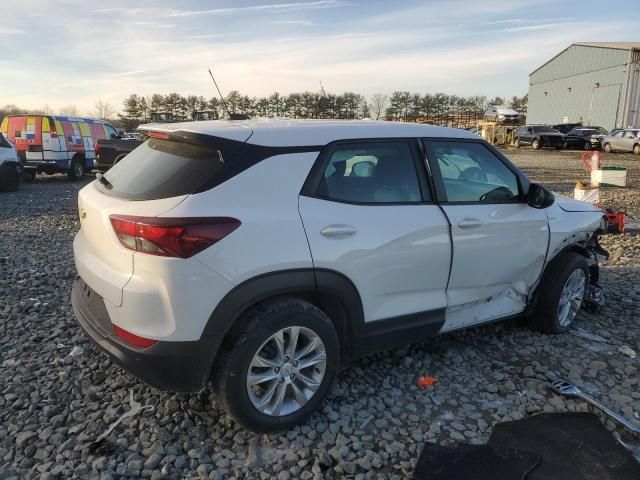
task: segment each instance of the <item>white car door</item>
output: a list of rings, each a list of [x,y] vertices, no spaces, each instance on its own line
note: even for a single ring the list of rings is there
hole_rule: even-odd
[[[444,322],[444,310],[447,306],[446,288],[451,258],[451,250],[448,221],[441,210],[434,202],[427,184],[425,164],[417,140],[343,141],[327,147],[314,167],[299,199],[299,209],[309,243],[315,268],[332,270],[346,276],[356,287],[362,300],[365,324],[412,314],[418,315],[406,319],[421,331],[437,333]]]
[[[453,259],[447,291],[448,307],[443,332],[519,313],[525,309],[528,293],[541,274],[548,248],[549,232],[547,216],[544,210],[532,208],[526,202],[518,177],[508,164],[483,142],[460,140],[426,141],[429,160],[434,177],[438,199],[451,224]]]

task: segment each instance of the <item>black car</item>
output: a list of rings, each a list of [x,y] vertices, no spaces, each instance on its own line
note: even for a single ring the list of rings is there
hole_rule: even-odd
[[[582,149],[587,150],[596,149],[600,149],[601,145],[600,140],[602,135],[606,135],[607,132],[604,128],[595,126],[578,126],[570,130],[564,137],[564,148]]]
[[[517,128],[514,146],[517,148],[530,145],[533,149],[550,148],[562,149],[563,145],[564,135],[558,131],[548,126],[532,125],[527,125]]]

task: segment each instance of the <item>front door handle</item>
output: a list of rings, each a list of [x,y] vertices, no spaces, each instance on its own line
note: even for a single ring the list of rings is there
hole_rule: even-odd
[[[321,235],[330,238],[340,238],[349,236],[354,235],[358,230],[354,227],[349,225],[339,224],[333,224],[325,227],[320,231]]]
[[[457,224],[459,228],[476,228],[482,225],[483,223],[480,219],[474,218],[463,218]]]

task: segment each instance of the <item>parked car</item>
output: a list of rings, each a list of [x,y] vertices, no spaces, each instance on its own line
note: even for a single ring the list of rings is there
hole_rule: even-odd
[[[599,149],[601,146],[599,135],[605,135],[608,133],[603,127],[582,126],[576,127],[569,131],[565,136],[563,145],[565,149],[585,149],[583,150]]]
[[[124,140],[139,140],[139,141],[143,140],[144,135],[140,132],[125,132],[121,134],[120,138]]]
[[[15,146],[0,133],[0,191],[18,191],[21,182],[22,172],[21,164]]]
[[[600,140],[604,151],[609,152],[619,151],[620,152],[632,152],[637,155],[640,155],[640,129],[626,129],[624,130],[617,130],[617,131],[604,136]]]
[[[572,129],[582,127],[582,124],[578,123],[564,123],[560,124],[552,125],[553,129],[565,134],[569,133]]]
[[[144,135],[140,133],[139,139],[104,139],[98,140],[95,146],[95,150],[96,154],[93,168],[100,172],[106,171],[121,160],[144,141]]]
[[[518,123],[520,120],[520,114],[516,111],[510,108],[503,106],[490,106],[485,112],[484,116],[486,121],[491,121],[499,123]]]
[[[547,148],[563,149],[563,145],[564,135],[551,127],[538,125],[526,125],[521,127],[516,131],[516,135],[514,145],[517,149],[523,146],[530,146],[534,149]]]
[[[363,121],[254,120],[238,122],[220,121],[142,126],[150,139],[78,193],[80,228],[73,242],[78,275],[72,290],[72,308],[83,331],[116,362],[154,387],[183,392],[201,391],[211,378],[221,404],[235,421],[254,431],[282,430],[302,421],[321,405],[341,364],[370,353],[503,318],[526,314],[533,328],[548,333],[566,332],[583,303],[602,299],[598,278],[598,233],[607,229],[602,211],[589,204],[554,194],[532,182],[504,155],[476,135],[462,130],[415,124]]]
[[[92,169],[95,156],[94,144],[101,138],[118,138],[117,131],[109,122],[97,119],[75,117],[40,115],[10,115],[5,117],[0,125],[0,131],[15,144],[25,172],[34,177],[40,172],[49,174],[60,173],[67,173],[72,180],[78,180],[88,171]]]

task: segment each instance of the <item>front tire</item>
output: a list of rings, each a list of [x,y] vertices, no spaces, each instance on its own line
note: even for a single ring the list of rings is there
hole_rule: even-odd
[[[68,173],[69,178],[73,181],[78,181],[84,176],[85,170],[84,162],[84,158],[78,155],[73,157]]]
[[[636,155],[640,155],[640,144],[635,144],[633,148],[633,153]]]
[[[326,396],[338,370],[340,361],[340,344],[337,332],[331,320],[319,309],[310,303],[296,298],[288,298],[262,305],[247,312],[241,320],[241,327],[222,356],[214,375],[214,383],[220,401],[227,414],[243,427],[255,432],[267,432],[287,429],[303,421],[317,409]]]
[[[555,334],[566,332],[572,325],[578,312],[581,307],[586,296],[586,290],[589,283],[589,271],[586,259],[579,254],[570,252],[555,261],[544,274],[539,290],[536,308],[530,319],[530,325],[533,329],[544,333]]]
[[[535,151],[536,150],[540,149],[540,140],[538,139],[534,139],[532,143],[532,147]]]
[[[612,147],[611,147],[610,143],[605,143],[604,147],[604,151],[608,153],[610,153],[612,151]]]
[[[584,151],[591,150],[591,143],[589,142],[585,142],[583,146]]]
[[[516,138],[514,143],[514,147],[517,149],[521,148],[520,147],[520,143],[519,138]]]

